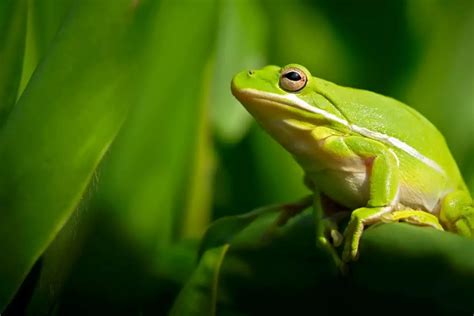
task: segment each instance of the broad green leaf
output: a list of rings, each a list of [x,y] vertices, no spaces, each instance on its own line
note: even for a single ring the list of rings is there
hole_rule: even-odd
[[[423,228],[405,224],[384,224],[368,229],[363,235],[359,261],[353,264],[352,281],[360,287],[377,292],[383,292],[390,296],[405,295],[421,301],[426,300],[432,301],[434,305],[444,309],[449,314],[471,313],[474,307],[474,241],[451,233],[442,232],[429,228]]]
[[[48,315],[58,300],[61,295],[65,280],[68,278],[73,265],[81,251],[84,239],[88,231],[87,227],[90,221],[91,213],[87,212],[79,206],[77,210],[73,213],[65,225],[50,244],[41,257],[41,268],[38,280],[30,300],[25,308],[28,315]]]
[[[0,2],[0,124],[3,123],[15,102],[19,86],[22,71],[22,67],[26,32],[27,10],[27,0],[5,0]]]
[[[72,0],[24,0],[28,2],[28,16],[25,55],[23,65],[23,72],[21,77],[20,92],[20,96],[24,90],[37,66],[40,59],[43,58],[50,46],[63,20],[71,6]]]
[[[48,314],[60,295],[64,281],[68,276],[71,266],[76,258],[86,230],[84,220],[83,212],[76,211],[61,230],[42,256],[42,265],[37,286],[35,287],[28,309],[28,314]],[[40,59],[45,56],[63,22],[66,15],[71,6],[72,0],[29,0],[28,17],[28,35],[26,41],[25,55],[20,94],[23,92],[30,78]]]
[[[73,3],[74,5],[74,0],[30,0],[31,4],[30,6],[34,39],[38,57],[41,58],[48,50],[69,11]]]
[[[71,14],[62,26],[62,31],[56,38],[49,52],[37,69],[24,93],[13,110],[0,134],[0,199],[2,207],[0,211],[0,231],[1,249],[5,255],[0,262],[0,311],[4,308],[35,261],[39,257],[66,222],[80,200],[99,162],[113,140],[126,116],[129,106],[135,101],[138,87],[136,83],[137,68],[135,62],[139,57],[142,47],[136,39],[139,31],[140,20],[137,16],[138,3],[123,0],[97,1],[77,1]],[[101,27],[96,27],[100,19]]]
[[[260,216],[261,216],[269,212],[277,212],[281,211],[281,206],[276,206],[274,207],[264,207],[245,214],[225,217],[219,219],[212,223],[212,224],[207,230],[202,240],[198,255],[199,257],[209,249],[231,243],[232,239]]]
[[[258,296],[263,297],[288,288],[300,294],[303,289],[310,289],[320,282],[326,284],[327,279],[336,275],[337,269],[327,254],[320,251],[315,247],[315,240],[313,219],[310,211],[297,216],[282,226],[276,225],[282,210],[281,206],[276,205],[258,209],[246,214],[219,219],[210,226],[202,242],[200,264],[181,292],[174,305],[174,315],[186,315],[185,311],[193,310],[196,315],[206,315],[211,308],[218,315],[239,314],[246,315],[245,311],[250,312],[254,301],[258,301]],[[221,264],[217,265],[216,252],[224,257]]]
[[[214,68],[214,77],[211,98],[211,107],[212,122],[218,137],[226,143],[237,143],[247,131],[250,125],[251,117],[246,111],[232,96],[230,90],[230,81],[236,73],[245,69],[261,67],[265,64],[265,52],[268,27],[267,17],[262,10],[259,1],[253,0],[219,0],[219,17]]]
[[[216,316],[216,302],[219,289],[219,277],[222,264],[225,255],[230,245],[224,245],[208,250],[201,259],[199,265],[177,298],[169,315],[172,316],[198,316],[203,315]]]
[[[141,22],[139,36],[144,53],[138,62],[139,75],[134,79],[140,93],[129,112],[125,123],[98,171],[99,179],[88,211],[94,219],[80,256],[63,288],[65,303],[59,306],[60,313],[69,314],[75,311],[70,309],[69,300],[81,300],[83,313],[88,314],[91,310],[103,308],[111,312],[129,309],[145,309],[171,295],[169,287],[186,279],[192,271],[192,264],[196,251],[196,245],[185,247],[175,242],[179,239],[200,236],[208,224],[210,209],[207,201],[211,183],[207,168],[212,169],[212,159],[209,146],[208,101],[206,76],[209,48],[213,44],[216,9],[212,1],[167,1],[142,2],[140,17]],[[165,302],[158,307],[160,312],[169,307]],[[93,289],[88,288],[91,281],[98,283]],[[110,301],[118,302],[113,307],[107,306]],[[194,57],[188,58],[191,50]],[[94,300],[100,296],[100,303]],[[127,45],[137,45],[131,41]]]
[[[275,227],[275,221],[279,212],[264,212],[260,210],[247,214],[220,219],[211,225],[203,241],[201,265],[205,265],[206,255],[228,245],[222,264],[218,267],[212,266],[219,279],[216,293],[208,291],[211,287],[209,267],[206,273],[198,268],[181,293],[174,307],[189,308],[196,305],[197,297],[201,303],[214,304],[218,314],[222,311],[247,314],[254,314],[264,310],[268,313],[297,313],[310,309],[322,315],[331,315],[335,313],[347,313],[356,308],[368,297],[374,297],[371,307],[374,312],[398,299],[392,310],[398,312],[405,310],[444,311],[448,315],[452,312],[467,312],[473,308],[474,280],[474,241],[453,234],[406,224],[381,224],[367,229],[363,234],[359,260],[348,265],[348,273],[340,275],[331,260],[315,246],[313,217],[309,211],[297,216],[282,227]],[[283,298],[283,302],[275,304],[275,297]],[[313,293],[309,297],[304,293]]]
[[[211,213],[213,193],[214,178],[216,159],[212,139],[212,128],[209,116],[210,109],[209,98],[209,87],[211,79],[210,67],[207,67],[203,76],[202,95],[199,105],[199,111],[196,117],[197,124],[195,133],[196,137],[193,147],[192,161],[190,174],[187,183],[187,197],[184,209],[180,214],[181,219],[180,222],[178,236],[183,239],[194,239],[199,240],[202,236],[211,219]]]
[[[449,5],[442,1],[421,2],[424,6],[413,2],[412,6],[418,10],[419,14],[411,13],[412,23],[416,29],[421,29],[420,32],[429,28],[430,32],[419,34],[420,41],[423,40],[423,52],[412,79],[407,82],[406,95],[407,103],[418,109],[439,128],[446,138],[448,143],[463,171],[468,169],[467,165],[473,163],[471,152],[474,145],[474,139],[470,136],[474,134],[474,73],[471,69],[474,69],[474,41],[472,40],[474,32],[474,1],[456,1]],[[417,20],[419,16],[434,16],[435,18]]]
[[[186,219],[182,217],[190,194],[193,169],[201,167],[195,161],[210,159],[207,152],[200,158],[198,150],[210,150],[196,146],[208,146],[202,138],[207,137],[206,124],[207,100],[202,88],[206,88],[205,74],[209,51],[214,39],[216,11],[215,1],[198,1],[191,0],[181,1],[167,0],[151,6],[148,11],[155,17],[146,29],[152,39],[152,43],[147,46],[147,54],[140,80],[143,90],[110,152],[101,171],[101,179],[95,203],[99,209],[105,209],[108,215],[114,219],[126,237],[149,259],[156,255],[156,250],[169,245],[179,234],[178,230]],[[192,230],[203,232],[209,217],[209,204],[204,202],[204,208],[199,210],[202,218],[198,220]]]

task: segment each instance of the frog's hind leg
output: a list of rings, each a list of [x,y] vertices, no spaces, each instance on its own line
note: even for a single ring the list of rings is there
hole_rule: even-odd
[[[324,236],[331,242],[334,247],[338,247],[342,244],[343,240],[343,236],[339,230],[339,224],[350,216],[350,210],[343,206],[339,204],[324,194],[320,192],[320,200],[316,202],[318,202],[322,211],[322,219],[321,219],[324,231]]]
[[[316,236],[316,245],[321,249],[332,257],[332,259],[342,272],[344,272],[346,268],[335,248],[343,243],[343,237],[338,228],[338,222],[342,219],[349,216],[349,212],[340,211],[329,215],[327,215],[328,207],[328,202],[325,196],[316,191],[314,195],[313,209],[316,228],[315,230]]]
[[[403,210],[397,210],[390,213],[386,214],[381,217],[381,222],[399,222],[401,221],[416,225],[423,226],[427,226],[432,227],[439,230],[444,230],[437,217],[430,213],[424,211],[418,210],[407,209]]]
[[[467,237],[474,238],[474,207],[472,199],[467,191],[454,191],[446,196],[441,203],[440,220],[447,229],[448,230]]]

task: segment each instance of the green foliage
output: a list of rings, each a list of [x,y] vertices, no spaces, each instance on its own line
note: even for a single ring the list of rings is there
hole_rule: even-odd
[[[27,4],[26,0],[15,1],[15,0],[1,1],[0,6],[0,69],[3,69],[0,73],[0,122],[4,121],[16,100],[21,76],[24,51],[27,15]]]
[[[0,0],[0,250],[0,314],[67,315],[133,314],[210,315],[296,314],[308,308],[318,314],[349,313],[366,315],[382,309],[394,314],[422,308],[423,314],[473,313],[474,251],[472,242],[450,234],[402,224],[371,227],[363,237],[360,261],[349,266],[348,275],[342,276],[327,255],[315,248],[313,220],[310,209],[282,226],[275,225],[279,209],[248,211],[263,205],[292,201],[309,193],[302,183],[302,172],[290,155],[261,130],[231,96],[229,86],[231,76],[241,69],[294,62],[304,64],[316,75],[342,84],[364,88],[396,97],[421,111],[443,131],[470,188],[474,190],[473,88],[473,37],[474,6],[472,1],[370,1],[353,3],[333,0],[306,1],[240,0]]]
[[[8,255],[0,263],[0,277],[2,284],[0,291],[0,309],[4,307],[34,262],[42,253],[73,212],[104,153],[120,128],[134,94],[132,64],[124,66],[126,60],[137,58],[134,50],[123,50],[123,45],[127,40],[130,25],[124,21],[124,10],[118,6],[116,10],[110,10],[108,18],[103,20],[104,27],[102,32],[92,32],[95,22],[105,8],[84,1],[76,9],[48,54],[33,76],[27,88],[10,114],[1,132],[0,153],[2,160],[0,168],[0,194],[3,206],[0,233],[2,248]],[[83,33],[94,33],[85,40],[76,35]],[[98,42],[108,43],[100,49],[95,49]],[[112,58],[111,51],[122,51]],[[129,92],[119,96],[117,92],[125,90]]]
[[[203,255],[199,265],[175,302],[174,309],[181,311],[175,315],[226,315],[231,311],[245,314],[258,314],[258,309],[265,308],[265,313],[282,315],[313,310],[324,315],[352,313],[359,304],[365,304],[369,298],[373,310],[363,314],[377,313],[384,306],[390,306],[396,298],[398,305],[386,313],[395,315],[405,310],[418,311],[432,311],[436,314],[456,314],[469,313],[474,307],[472,296],[474,292],[474,242],[450,233],[441,232],[434,229],[417,227],[406,224],[383,224],[370,227],[363,236],[360,258],[341,276],[330,256],[326,255],[315,247],[314,225],[311,212],[304,212],[280,228],[275,221],[279,214],[278,209],[261,209],[248,214],[229,217],[218,220],[210,227],[203,241]],[[357,290],[348,295],[340,295],[349,289]],[[289,302],[275,302],[275,297],[280,297]]]

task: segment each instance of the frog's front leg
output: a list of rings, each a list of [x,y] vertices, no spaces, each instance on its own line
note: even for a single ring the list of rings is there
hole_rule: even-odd
[[[342,136],[338,137],[331,137],[325,140],[325,149],[339,155],[341,159],[361,159],[365,164],[367,169],[369,190],[369,195],[367,205],[353,211],[349,222],[344,233],[344,247],[342,256],[343,260],[347,262],[357,258],[359,246],[359,242],[365,226],[376,222],[380,220],[381,216],[392,211],[398,202],[399,182],[399,170],[398,159],[394,152],[383,144],[376,141],[358,136]]]
[[[467,191],[461,190],[449,193],[443,200],[441,204],[441,208],[439,217],[441,222],[448,230],[467,237],[474,238],[474,207],[472,199]]]

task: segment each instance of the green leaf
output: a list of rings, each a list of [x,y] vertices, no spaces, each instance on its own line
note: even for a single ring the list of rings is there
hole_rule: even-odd
[[[174,305],[193,306],[196,297],[216,306],[217,312],[256,313],[264,310],[269,313],[301,312],[308,309],[318,311],[322,316],[337,313],[348,313],[370,296],[374,299],[370,306],[376,311],[397,299],[397,306],[393,306],[393,311],[416,310],[450,314],[450,312],[468,312],[474,308],[472,297],[474,290],[474,242],[461,236],[428,228],[405,224],[381,224],[368,228],[363,234],[359,260],[349,264],[348,274],[341,276],[329,257],[316,248],[312,214],[308,211],[292,219],[281,228],[274,225],[279,212],[260,211],[217,220],[209,229],[201,247],[204,254],[201,260],[205,260],[206,253],[228,246],[223,262],[218,268],[213,266],[219,281],[216,294],[202,289],[211,289],[211,279],[198,269],[183,290]],[[283,298],[283,302],[275,305],[275,298]],[[201,274],[199,286],[194,282]],[[339,293],[352,293],[342,297]]]
[[[128,89],[138,89],[127,119],[97,172],[99,180],[93,188],[93,197],[86,210],[92,220],[78,259],[63,286],[57,276],[50,274],[59,257],[57,247],[67,258],[71,257],[70,249],[62,249],[56,240],[45,253],[44,268],[53,265],[41,277],[41,288],[33,299],[32,308],[44,308],[44,301],[60,297],[59,313],[73,313],[67,303],[72,291],[74,300],[81,300],[84,313],[101,307],[91,298],[101,296],[101,304],[107,305],[112,299],[117,301],[113,308],[106,306],[108,311],[119,311],[139,305],[142,310],[159,304],[159,311],[167,310],[170,303],[158,304],[162,300],[167,300],[175,284],[182,283],[191,274],[197,247],[196,242],[175,243],[179,238],[201,236],[209,222],[210,210],[204,193],[211,185],[210,176],[203,176],[209,163],[209,143],[207,84],[203,79],[209,71],[206,65],[214,37],[216,11],[213,0],[205,2],[168,0],[141,2],[138,13],[140,24],[135,33],[139,42],[129,41],[123,46],[139,45],[144,52],[136,62],[139,75],[132,78],[134,82]],[[49,285],[54,289],[54,295],[44,291]],[[101,284],[91,289],[89,285],[91,281]],[[192,24],[192,29],[182,23],[183,19]],[[84,233],[80,224],[78,234]],[[71,248],[76,246],[77,240],[73,241]],[[194,57],[188,57],[191,50]],[[59,271],[67,270],[60,266]],[[184,222],[189,224],[185,229]]]
[[[74,1],[75,0],[30,0],[31,2],[30,9],[32,21],[32,28],[37,55],[40,58],[46,54],[52,43],[65,18],[69,12]]]
[[[2,124],[10,111],[16,100],[21,76],[26,32],[27,10],[27,0],[6,0],[0,2],[0,124]]]
[[[43,58],[52,43],[54,38],[71,6],[72,0],[24,0],[28,2],[28,10],[27,33],[25,46],[25,50],[23,66],[23,71],[21,76],[20,95],[22,94],[32,75],[38,64],[39,60]]]
[[[277,212],[281,209],[277,206],[276,208],[270,207],[261,208],[245,214],[220,218],[212,223],[212,224],[207,230],[202,240],[198,256],[200,257],[209,249],[230,243],[234,237],[260,216],[263,215],[269,211],[273,211]]]
[[[194,273],[177,298],[169,315],[172,316],[192,316],[207,315],[212,316],[216,315],[216,302],[219,289],[219,275],[224,257],[230,245],[224,245],[206,251]]]
[[[191,170],[187,180],[186,189],[186,201],[184,209],[180,215],[181,219],[177,234],[179,238],[199,240],[204,233],[211,220],[212,202],[214,191],[214,175],[216,167],[216,159],[211,136],[212,134],[212,128],[209,116],[210,109],[209,98],[209,94],[211,78],[211,70],[209,66],[205,70],[203,78],[202,94],[199,106],[199,112],[195,118],[197,124],[195,133],[196,137],[191,154],[193,162],[190,167]]]
[[[451,233],[443,232],[429,228],[424,228],[406,224],[381,224],[366,230],[363,235],[359,261],[352,265],[352,281],[361,288],[369,289],[375,292],[383,292],[387,295],[404,295],[418,299],[421,303],[423,299],[434,301],[435,305],[447,311],[470,313],[474,310],[474,303],[472,299],[474,294],[474,241]]]
[[[86,234],[88,231],[87,227],[90,223],[91,213],[84,211],[80,205],[74,213],[73,213],[61,230],[50,244],[41,257],[41,269],[39,273],[39,278],[32,294],[31,299],[25,307],[28,315],[48,315],[52,309],[54,305],[58,303],[58,298],[61,296],[65,280],[67,280],[73,265],[80,254]]]
[[[205,77],[209,48],[213,44],[216,14],[215,1],[203,1],[198,4],[193,0],[179,1],[169,0],[156,3],[147,9],[154,17],[146,28],[152,40],[148,47],[140,82],[143,89],[107,158],[101,171],[101,180],[95,202],[98,209],[106,210],[107,214],[117,222],[125,237],[132,242],[148,259],[156,257],[156,250],[166,247],[184,232],[178,230],[191,214],[184,213],[190,209],[188,199],[192,194],[193,171],[201,167],[197,160],[202,159],[205,166],[209,157],[199,157],[198,146],[208,146],[202,138],[208,137],[205,120],[208,112],[206,95],[203,91],[206,87]],[[192,231],[202,233],[208,223],[210,207],[204,200],[200,216],[193,227],[188,226],[187,232]],[[192,58],[188,55],[192,52]]]
[[[267,18],[260,5],[259,1],[253,0],[219,0],[219,24],[217,30],[216,56],[214,66],[214,78],[212,86],[211,103],[212,107],[211,112],[213,125],[219,138],[228,143],[236,143],[246,134],[251,122],[251,117],[246,111],[230,93],[230,79],[238,72],[253,67],[261,67],[265,61],[265,53],[268,24]]]
[[[258,209],[247,214],[222,218],[213,223],[206,233],[201,246],[201,261],[193,276],[184,287],[174,305],[174,310],[186,310],[196,306],[200,307],[193,312],[202,315],[207,314],[210,305],[220,314],[232,314],[250,312],[253,304],[259,299],[289,288],[296,293],[313,287],[320,282],[326,285],[326,281],[337,274],[337,268],[328,254],[318,250],[315,246],[314,221],[310,210],[296,216],[282,226],[277,225],[282,209],[280,205]],[[209,257],[215,258],[216,251],[225,256],[221,265],[210,264]],[[187,315],[183,313],[173,315]],[[212,274],[217,276],[211,278]]]
[[[420,61],[414,71],[414,76],[407,82],[406,95],[407,103],[416,108],[439,128],[445,137],[462,171],[467,171],[468,165],[473,163],[472,156],[474,126],[473,122],[474,94],[474,72],[470,70],[474,68],[474,43],[472,37],[474,26],[474,2],[469,0],[454,2],[448,6],[443,1],[417,2],[409,2],[413,6],[412,23],[420,29],[420,39],[424,45]]]
[[[141,22],[136,16],[138,4],[127,0],[93,1],[78,1],[65,22],[51,49],[33,76],[20,100],[13,110],[0,134],[0,199],[2,207],[0,211],[0,231],[1,249],[5,255],[0,262],[0,311],[4,309],[30,268],[63,226],[79,202],[96,168],[124,121],[129,107],[134,101],[138,92],[135,85],[137,72],[135,61],[139,56],[141,45],[135,40],[140,31],[137,27]],[[97,29],[97,21],[101,21],[101,27]]]

